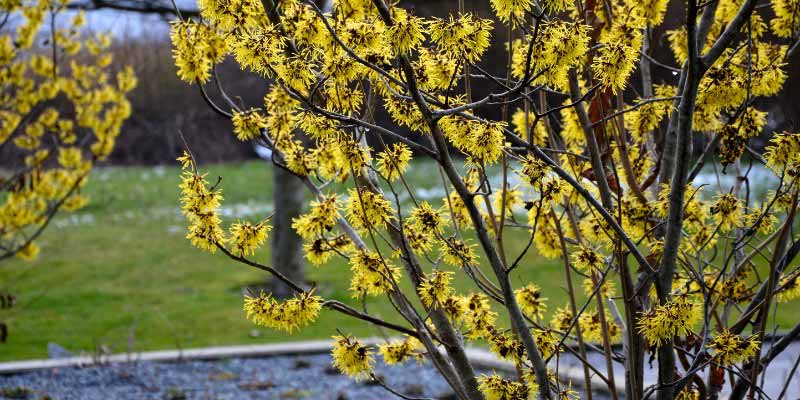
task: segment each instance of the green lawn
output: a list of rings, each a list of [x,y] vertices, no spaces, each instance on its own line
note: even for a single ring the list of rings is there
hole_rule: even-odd
[[[228,260],[220,254],[212,255],[193,248],[184,238],[184,219],[179,213],[177,198],[178,169],[170,167],[133,167],[96,169],[86,190],[92,201],[89,207],[76,214],[59,216],[38,242],[43,250],[38,260],[31,263],[15,260],[5,263],[0,270],[0,289],[12,291],[18,300],[13,309],[0,311],[0,317],[8,323],[10,332],[8,342],[0,345],[0,360],[47,357],[47,342],[54,342],[70,350],[90,352],[104,346],[116,352],[294,340],[329,337],[339,329],[361,335],[375,335],[379,333],[372,327],[330,311],[323,312],[317,323],[291,336],[257,328],[244,319],[241,299],[243,286],[268,279],[265,274]],[[241,218],[261,219],[271,211],[271,166],[259,161],[205,166],[211,176],[222,175],[225,200],[223,210],[228,222]],[[319,282],[319,291],[323,296],[343,300],[357,307],[362,305],[348,296],[347,264],[341,261],[333,261],[320,268],[308,267],[309,279]],[[540,260],[531,254],[525,264],[526,275],[545,287],[545,295],[551,299],[560,297],[559,264]],[[416,188],[432,188],[435,184],[424,180],[432,169],[416,164],[408,176]],[[370,301],[368,311],[392,320],[394,312],[387,303]],[[522,248],[524,237],[511,242],[513,248]],[[270,260],[266,246],[257,259]]]
[[[8,343],[0,344],[0,360],[10,360],[47,357],[47,342],[55,342],[75,352],[92,352],[101,347],[117,352],[238,344],[247,344],[329,337],[338,330],[360,335],[378,335],[374,327],[326,310],[315,324],[291,336],[256,327],[245,320],[241,300],[243,287],[269,278],[265,274],[229,260],[220,254],[212,255],[193,248],[184,238],[185,223],[178,210],[177,189],[179,169],[171,167],[100,168],[94,172],[86,191],[93,199],[89,207],[74,215],[60,215],[39,242],[42,248],[40,258],[31,264],[14,259],[0,267],[0,289],[16,294],[17,304],[13,309],[0,311],[0,318],[8,323],[10,332]],[[271,211],[271,166],[261,161],[204,166],[210,177],[222,175],[225,200],[223,210],[228,223],[237,219],[261,219]],[[513,278],[515,284],[532,281],[541,286],[551,311],[565,304],[563,268],[558,260],[546,260],[530,251]],[[345,262],[337,260],[319,268],[308,267],[309,279],[318,282],[320,295],[361,307],[347,292],[349,273]],[[414,163],[408,174],[409,183],[418,192],[439,200],[443,194],[434,190],[439,179],[432,164]],[[508,253],[514,258],[528,240],[521,229],[509,229],[506,239]],[[366,303],[370,313],[395,321],[394,310],[386,302],[373,300]],[[795,304],[780,313],[778,319],[783,328],[796,319],[790,311],[800,311]],[[256,258],[269,261],[268,246]],[[467,278],[461,277],[456,285],[467,287]]]

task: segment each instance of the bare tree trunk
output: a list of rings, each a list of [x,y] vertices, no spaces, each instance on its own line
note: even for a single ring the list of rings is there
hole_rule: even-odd
[[[305,281],[305,264],[302,251],[303,241],[292,227],[292,219],[297,217],[301,214],[303,204],[305,200],[305,187],[302,181],[291,173],[275,166],[273,170],[273,190],[274,214],[272,219],[273,227],[271,247],[271,262],[274,268],[293,281],[301,283]],[[292,289],[278,279],[272,278],[268,285],[274,296],[279,297],[290,297],[293,293]]]

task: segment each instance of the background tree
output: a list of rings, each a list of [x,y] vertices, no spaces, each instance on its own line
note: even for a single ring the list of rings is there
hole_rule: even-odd
[[[211,80],[214,66],[230,55],[243,67],[261,75],[272,84],[263,104],[240,106],[226,93],[207,99],[213,109],[232,119],[237,138],[258,141],[272,150],[275,165],[300,177],[316,199],[293,226],[306,241],[306,258],[316,265],[338,256],[350,261],[352,296],[386,296],[398,313],[388,321],[318,296],[274,269],[250,258],[268,237],[268,221],[240,222],[223,229],[219,215],[222,182],[207,183],[189,152],[180,158],[185,170],[181,191],[192,244],[271,273],[296,291],[295,298],[280,302],[266,292],[244,299],[248,317],[256,323],[290,332],[313,321],[323,306],[407,335],[377,348],[389,364],[426,355],[461,398],[569,398],[575,393],[548,373],[547,363],[564,350],[583,357],[589,347],[604,353],[608,372],[615,362],[625,363],[625,398],[716,398],[727,381],[732,398],[755,397],[763,369],[800,331],[797,323],[762,356],[763,339],[775,306],[798,298],[797,267],[791,268],[800,246],[793,229],[797,206],[800,135],[768,132],[771,144],[762,156],[747,146],[762,131],[768,116],[757,108],[760,99],[777,95],[786,81],[785,61],[798,49],[798,2],[779,0],[757,9],[755,1],[687,2],[683,26],[667,34],[678,67],[649,55],[650,32],[661,24],[669,2],[491,1],[498,22],[508,32],[506,72],[498,75],[486,71],[484,55],[497,24],[464,9],[463,4],[447,18],[421,18],[404,8],[378,0],[336,1],[330,14],[305,1],[202,0],[200,19],[177,22],[171,31],[179,77],[199,86]],[[534,282],[513,285],[516,268],[527,268],[526,255],[532,246],[543,256],[562,258],[569,301],[550,322],[541,320],[543,301]],[[434,205],[418,200],[403,178],[413,154],[435,160],[446,197]],[[348,375],[380,381],[372,372],[373,350],[347,335],[334,336],[333,363]],[[519,365],[519,377],[477,376],[463,350],[468,341],[487,342],[494,353]],[[772,192],[753,199],[748,176],[757,163],[776,176]],[[696,185],[692,182],[705,164],[735,175],[735,184]],[[615,376],[583,362],[586,386],[595,374],[617,399]],[[644,387],[643,365],[646,352],[658,358],[658,384]],[[529,239],[521,254],[509,254],[505,241],[515,229],[527,230]],[[454,293],[453,278],[473,281],[474,293]],[[486,96],[473,96],[472,84],[486,80],[495,88]],[[652,82],[656,66],[676,73],[662,82]],[[707,138],[700,157],[691,157],[694,137]],[[382,106],[394,123],[377,122],[373,115]],[[404,210],[400,194],[410,197],[414,206]],[[623,342],[621,356],[611,350],[615,341]],[[489,118],[486,109],[500,110],[500,118]],[[298,139],[299,132],[315,139],[311,144]],[[488,174],[499,167],[500,179]],[[572,281],[581,277],[583,291]]]
[[[273,172],[273,198],[274,210],[271,222],[274,228],[271,244],[271,262],[279,272],[288,278],[304,287],[306,286],[305,264],[303,249],[303,240],[295,231],[292,226],[293,221],[301,216],[306,198],[306,192],[302,181],[290,172],[276,168]],[[292,297],[294,290],[281,280],[273,277],[268,283],[268,290],[277,297],[282,298]]]
[[[34,260],[40,251],[36,241],[58,211],[72,212],[85,206],[89,199],[80,193],[92,167],[111,153],[123,122],[130,114],[130,105],[125,96],[137,83],[131,67],[123,68],[114,74],[110,67],[113,60],[107,49],[111,43],[110,36],[103,34],[88,37],[83,34],[84,14],[78,13],[68,19],[60,18],[67,2],[38,0],[3,2],[0,6],[0,148],[14,147],[16,156],[9,170],[3,170],[0,179],[0,261],[16,256],[26,260]],[[13,303],[13,296],[3,293],[3,309]],[[5,339],[6,327],[0,323],[0,339]]]

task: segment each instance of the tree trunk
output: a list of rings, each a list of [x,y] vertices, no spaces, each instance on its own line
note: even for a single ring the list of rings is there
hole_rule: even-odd
[[[274,212],[272,219],[273,226],[271,247],[271,263],[274,268],[293,281],[301,284],[305,283],[305,264],[303,256],[303,242],[292,227],[292,219],[300,216],[305,199],[305,188],[301,180],[279,167],[274,167],[273,190]],[[273,277],[268,285],[274,296],[281,298],[289,297],[294,293],[288,286]]]

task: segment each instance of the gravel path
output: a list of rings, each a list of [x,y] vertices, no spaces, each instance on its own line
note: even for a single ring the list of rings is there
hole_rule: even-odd
[[[336,372],[331,366],[329,354],[302,356],[286,356],[172,363],[159,363],[145,362],[81,368],[63,368],[0,377],[0,398],[16,389],[28,389],[33,392],[26,398],[38,399],[48,396],[53,399],[109,400],[142,399],[298,399],[345,400],[394,399],[399,397],[389,394],[384,388],[364,382],[357,382]],[[376,370],[392,387],[402,393],[419,397],[447,398],[450,391],[446,383],[430,364],[408,363],[402,367],[388,367],[377,361]]]
[[[381,387],[367,382],[357,382],[340,374],[333,368],[328,354],[249,358],[232,358],[213,361],[161,362],[137,362],[78,368],[68,367],[10,375],[0,375],[0,398],[105,400],[150,399],[172,400],[195,399],[300,399],[345,400],[399,399]],[[391,387],[408,396],[439,399],[454,399],[447,384],[430,364],[407,363],[402,366],[387,367],[377,357],[375,369]],[[776,398],[781,391],[800,353],[800,342],[794,342],[770,366],[762,389],[772,398]],[[784,399],[800,399],[800,371],[796,371],[790,382]],[[605,371],[603,355],[589,352],[588,359],[601,371]],[[651,366],[646,364],[645,384],[654,384],[656,379],[655,363]],[[563,353],[560,362],[561,366],[578,365],[577,360]],[[620,382],[625,378],[621,366],[615,364],[615,375]],[[604,395],[596,394],[594,398],[603,399]],[[726,381],[725,395],[729,387]]]

